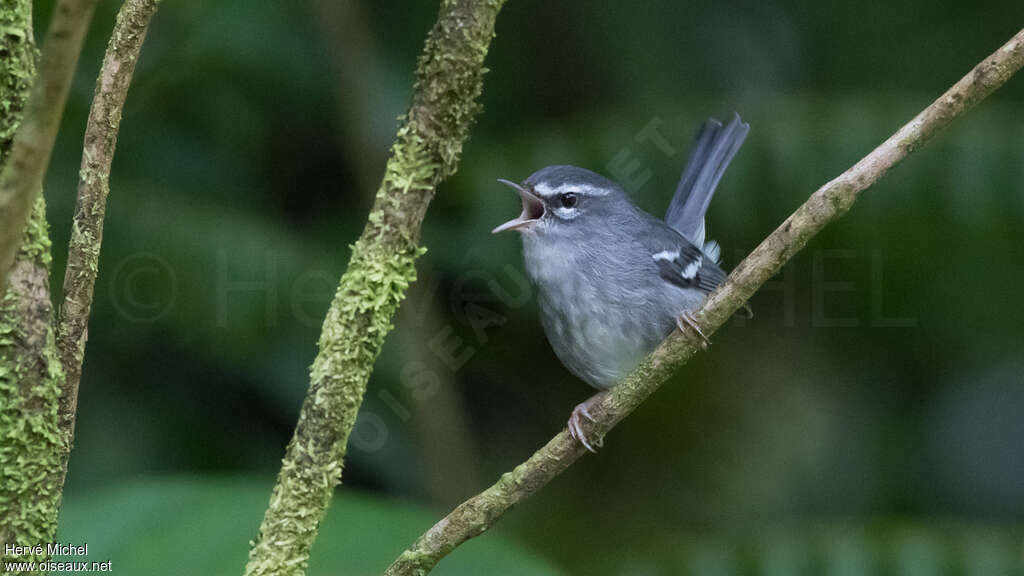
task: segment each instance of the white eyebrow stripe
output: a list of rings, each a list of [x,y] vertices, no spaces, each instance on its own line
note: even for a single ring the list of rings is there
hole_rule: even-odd
[[[609,189],[602,188],[585,185],[565,183],[556,187],[551,187],[544,183],[539,183],[534,186],[533,191],[537,194],[543,197],[550,197],[569,192],[573,192],[588,196],[603,196],[610,193]]]

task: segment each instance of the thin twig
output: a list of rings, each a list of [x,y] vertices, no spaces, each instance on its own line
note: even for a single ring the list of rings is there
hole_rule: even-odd
[[[1003,84],[1024,65],[1024,30],[1020,30],[1011,40],[981,63],[932,104],[850,169],[820,188],[753,251],[730,275],[726,282],[715,291],[695,315],[697,325],[707,335],[719,328],[769,279],[818,232],[847,212],[862,192],[933,135]],[[489,528],[511,507],[536,492],[587,452],[564,429],[525,462],[501,477],[497,483],[460,505],[423,535],[388,568],[386,576],[422,576],[459,545]],[[591,411],[596,421],[585,433],[592,438],[601,437],[643,402],[678,368],[701,349],[702,339],[693,331],[684,334],[675,332]]]
[[[39,194],[63,113],[67,96],[84,40],[97,0],[60,0],[56,5],[44,45],[37,76],[27,105],[24,119],[14,139],[9,157],[0,174],[0,291],[2,291],[22,238],[35,198]]]
[[[311,369],[310,386],[257,538],[253,543],[245,575],[299,575],[305,573],[309,552],[333,492],[340,479],[346,445],[373,366],[391,326],[393,316],[409,284],[415,280],[415,260],[422,252],[418,245],[421,224],[437,185],[454,172],[471,124],[480,107],[485,57],[493,35],[495,19],[505,0],[444,0],[418,63],[411,105],[397,134],[383,180],[364,231],[352,249],[351,259],[323,323],[318,354]]]
[[[70,237],[68,257],[57,329],[57,347],[66,378],[59,409],[60,428],[65,446],[61,468],[65,476],[73,438],[78,391],[87,336],[87,328],[98,267],[107,197],[109,193],[109,177],[124,104],[149,23],[158,6],[159,0],[127,0],[119,11],[97,81],[86,128],[79,178],[77,203]]]

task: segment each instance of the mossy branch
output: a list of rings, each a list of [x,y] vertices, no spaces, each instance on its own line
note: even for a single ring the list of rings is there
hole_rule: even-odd
[[[411,105],[399,129],[385,173],[363,233],[352,248],[351,259],[324,321],[317,355],[311,369],[310,386],[258,535],[251,549],[245,575],[297,575],[305,573],[309,552],[334,489],[340,480],[345,449],[372,368],[391,326],[392,318],[410,283],[415,280],[415,259],[424,252],[418,245],[421,223],[438,184],[454,172],[472,122],[478,111],[484,73],[483,63],[494,32],[494,22],[505,0],[442,0],[437,22],[430,32],[418,63]]]
[[[50,252],[43,199],[38,195],[23,245],[41,248],[38,252],[23,250],[18,253],[7,287],[0,302],[0,543],[31,544],[52,542],[55,537],[62,490],[62,476],[59,465],[64,446],[58,427],[57,409],[63,377],[55,346],[49,286]],[[41,562],[47,555],[8,555],[0,549],[0,561]]]
[[[87,335],[87,327],[98,268],[110,174],[123,108],[139,54],[147,32],[149,23],[158,6],[159,0],[127,0],[119,11],[96,84],[86,128],[79,178],[77,202],[72,227],[57,330],[57,347],[66,378],[59,409],[60,425],[66,448],[62,461],[62,476],[66,474],[68,458],[72,444],[78,393]]]
[[[55,534],[61,489],[58,463],[63,447],[58,430],[56,409],[63,376],[55,353],[49,285],[50,247],[43,197],[38,194],[11,271],[7,287],[0,294],[0,547],[5,543],[23,544],[52,542]],[[6,5],[0,13],[0,51],[4,56],[0,63],[0,166],[9,160],[12,141],[20,125],[35,74],[36,53],[32,31],[32,9],[30,0],[20,0]],[[9,555],[0,550],[0,561],[38,562],[46,559],[45,555],[19,554]]]
[[[1024,29],[982,62],[938,99],[854,166],[819,189],[754,250],[730,275],[726,282],[713,293],[695,315],[697,325],[706,335],[716,331],[769,279],[816,234],[847,212],[862,192],[935,134],[1003,84],[1024,65]],[[460,505],[424,534],[389,567],[385,576],[423,576],[456,547],[488,529],[512,506],[535,493],[587,452],[564,429],[525,462],[501,477],[497,483]],[[694,331],[671,335],[591,411],[596,421],[584,431],[591,438],[601,437],[634,410],[682,365],[701,349],[702,340]]]
[[[5,286],[9,272],[19,248],[34,201],[39,194],[55,140],[80,52],[97,0],[59,0],[55,7],[40,61],[39,68],[25,111],[24,118],[15,136],[6,162],[0,175],[0,291]]]

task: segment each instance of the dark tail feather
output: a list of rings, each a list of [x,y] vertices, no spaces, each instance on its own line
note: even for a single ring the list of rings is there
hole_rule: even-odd
[[[699,247],[703,246],[705,233],[704,218],[717,185],[729,164],[743,143],[749,131],[749,125],[743,122],[737,113],[725,128],[718,120],[708,119],[697,133],[692,150],[676,191],[665,217],[666,223]]]

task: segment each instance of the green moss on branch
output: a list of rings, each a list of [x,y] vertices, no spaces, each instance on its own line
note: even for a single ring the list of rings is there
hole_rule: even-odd
[[[57,425],[57,406],[63,377],[55,352],[49,286],[50,244],[42,195],[37,195],[10,274],[10,281],[0,297],[0,547],[5,543],[32,546],[53,541],[60,499],[59,461],[63,446]],[[5,2],[0,15],[0,53],[4,54],[0,64],[0,166],[8,161],[12,141],[20,123],[34,73],[35,53],[31,30],[31,2]],[[0,561],[42,561],[46,555],[7,555],[0,551]]]
[[[59,0],[56,4],[39,66],[39,72],[25,108],[24,120],[17,128],[10,145],[8,157],[0,174],[0,291],[2,291],[21,242],[31,212],[42,185],[83,41],[97,0]],[[13,37],[19,41],[32,39],[31,29],[5,27],[2,31],[5,43]],[[5,0],[2,11],[5,18],[16,14],[26,2]]]
[[[503,0],[443,0],[437,22],[430,33],[418,63],[412,101],[396,137],[384,177],[364,231],[352,249],[350,261],[324,322],[317,356],[312,366],[310,386],[257,539],[252,545],[246,575],[297,575],[305,573],[309,551],[334,489],[340,480],[346,445],[371,372],[398,307],[410,283],[416,279],[415,259],[424,252],[418,245],[421,224],[437,185],[456,170],[458,158],[480,105],[477,101],[482,91],[485,58]]]
[[[11,272],[8,286],[0,302],[0,542],[34,545],[53,541],[61,495],[60,461],[64,446],[58,428],[57,409],[63,376],[56,354],[48,283],[50,255],[43,200],[40,195],[33,211],[23,247]],[[45,556],[2,557],[4,560],[41,561]]]

